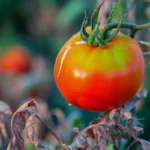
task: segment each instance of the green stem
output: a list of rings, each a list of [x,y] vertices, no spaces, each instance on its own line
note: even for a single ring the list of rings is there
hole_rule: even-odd
[[[100,35],[101,30],[100,32],[99,27],[100,26],[96,25],[93,31],[90,35],[88,39],[88,44],[92,46],[102,46],[102,47],[106,46],[106,43],[102,40],[100,36],[97,35]],[[97,38],[98,42],[96,40]]]
[[[104,28],[102,33],[102,37],[104,40],[105,36],[106,34],[107,36],[107,33],[113,29],[117,28],[119,24],[120,23],[109,23],[111,24],[107,24]],[[124,28],[132,30],[135,28],[136,24],[124,23],[123,22],[120,26],[120,28]]]
[[[120,28],[130,29],[131,31],[131,37],[135,37],[134,36],[137,31],[145,29],[150,28],[150,23],[145,24],[141,25],[134,24],[128,23],[122,23],[120,26]],[[113,29],[118,27],[119,23],[109,23],[111,24],[107,24],[104,28],[102,34],[102,39],[106,38],[105,37],[106,34],[107,36],[107,33]]]
[[[135,30],[138,30],[136,31],[141,30],[145,29],[150,28],[150,23],[145,23],[147,24],[140,25],[136,25]]]
[[[105,41],[102,40],[101,37],[100,37],[96,35],[95,34],[95,38],[98,40],[99,46],[105,47],[106,45]]]
[[[136,25],[136,26],[132,31],[131,29],[131,33],[130,35],[133,39],[135,35],[135,34],[137,31],[145,29],[150,28],[150,23],[145,23],[147,24],[140,25]]]

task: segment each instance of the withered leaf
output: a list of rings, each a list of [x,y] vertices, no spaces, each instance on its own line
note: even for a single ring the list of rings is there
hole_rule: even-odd
[[[43,122],[44,123],[41,119],[37,114],[38,104],[33,100],[29,100],[31,101],[27,102],[20,107],[14,114],[12,117],[11,122],[11,126],[13,133],[13,138],[10,142],[7,148],[7,150],[24,150],[24,141],[22,133],[25,128],[27,129],[27,131],[28,137],[31,143],[39,150],[55,150],[52,148],[46,148],[41,142],[38,137],[36,133],[35,126],[35,120],[36,118]],[[61,141],[57,135],[51,131],[51,129],[49,128],[53,135],[55,136],[57,140],[61,143]]]
[[[143,91],[138,92],[129,102],[125,104],[125,108],[123,108],[127,111],[131,111],[136,105],[136,104],[138,101],[147,97],[147,91],[145,90],[141,90]]]
[[[6,147],[3,149],[6,149],[8,141],[11,137],[10,124],[10,118],[12,114],[12,112],[9,106],[6,102],[0,101],[0,146],[2,147]]]
[[[106,124],[111,123],[109,124],[115,123],[114,118],[117,112],[116,113],[116,109],[110,111],[103,113],[105,114],[101,114],[103,115],[101,116],[97,119],[91,122],[90,125],[95,124]]]
[[[79,133],[79,129],[77,128],[73,128],[73,130],[74,132]]]
[[[67,145],[63,144],[62,145],[62,150],[71,150]]]
[[[0,101],[0,113],[2,113],[6,115],[11,116],[12,114],[12,112],[8,104],[2,101]]]
[[[19,108],[14,114],[12,117],[11,122],[11,127],[13,134],[13,138],[10,142],[7,148],[7,150],[14,150],[14,146],[15,147],[19,150],[24,150],[24,140],[22,135],[22,131],[24,130],[27,120],[28,122],[29,117],[35,114],[38,107],[37,103],[33,100],[29,100],[31,101],[27,102],[20,107]]]
[[[150,150],[150,142],[147,141],[143,139],[139,139],[139,141],[141,144],[143,150]]]
[[[31,115],[28,119],[27,124],[26,122],[26,126],[28,137],[29,138],[31,143],[39,150],[51,150],[46,148],[45,147],[41,142],[38,137],[35,130],[35,116]]]

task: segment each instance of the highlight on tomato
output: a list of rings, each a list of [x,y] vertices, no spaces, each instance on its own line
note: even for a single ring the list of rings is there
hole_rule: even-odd
[[[80,32],[72,36],[64,45],[59,52],[56,59],[54,69],[54,76],[56,84],[60,92],[63,96],[66,99],[67,103],[84,110],[91,111],[105,111],[114,109],[124,104],[132,98],[136,93],[140,87],[144,74],[144,58],[142,54],[142,51],[137,42],[132,38],[118,31],[123,23],[123,18],[117,25],[116,30],[110,30],[109,26],[113,19],[109,17],[107,23],[103,27],[99,27],[99,24],[97,23],[98,17],[99,7],[92,16],[91,21],[91,27],[86,27],[87,22],[87,18],[84,19]]]
[[[13,74],[17,75],[19,74],[26,73],[30,70],[31,64],[31,57],[29,53],[24,47],[20,46],[16,45],[18,46],[14,46],[7,50],[7,52],[2,55],[0,59],[0,73],[3,74]]]

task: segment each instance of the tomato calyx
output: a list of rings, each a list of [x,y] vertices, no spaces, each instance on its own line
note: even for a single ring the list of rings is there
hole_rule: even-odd
[[[93,33],[89,34],[86,32],[86,28],[88,20],[88,18],[85,12],[85,17],[82,24],[80,32],[80,36],[82,40],[89,44],[90,46],[94,46],[96,47],[100,46],[101,47],[105,47],[109,41],[111,41],[119,31],[121,25],[126,15],[123,16],[121,20],[118,24],[118,25],[117,29],[113,32],[107,31],[108,32],[104,32],[104,28],[100,30],[99,28],[100,24],[100,20],[98,23],[98,17],[100,9],[106,0],[104,0],[97,8],[94,12],[91,18],[91,28],[92,32]],[[112,8],[112,11],[111,11],[108,19],[105,25],[106,27],[106,25],[112,23],[110,22],[114,22],[116,14],[117,8],[117,2],[115,2]]]
[[[150,28],[150,23],[142,24],[143,25],[138,25],[133,23],[123,22],[124,18],[128,15],[126,14],[124,15],[120,21],[121,22],[115,23],[116,13],[117,15],[117,10],[118,0],[115,1],[112,7],[112,9],[107,20],[107,21],[103,27],[103,29],[99,29],[100,24],[100,20],[98,23],[98,17],[100,9],[106,0],[104,0],[94,12],[91,18],[91,29],[92,33],[90,34],[86,31],[86,27],[87,25],[88,19],[86,15],[86,13],[81,28],[80,33],[80,37],[83,41],[87,43],[91,46],[97,47],[99,46],[101,47],[105,47],[109,41],[110,41],[116,36],[119,31],[120,28],[127,29],[131,30],[130,31],[130,35],[127,35],[134,39],[136,32],[141,30]],[[144,40],[144,44],[142,41],[142,44],[149,45],[149,42],[145,42]],[[112,31],[111,31],[112,29],[116,29]]]

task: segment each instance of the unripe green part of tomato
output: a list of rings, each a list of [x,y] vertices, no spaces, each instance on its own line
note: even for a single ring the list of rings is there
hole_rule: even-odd
[[[141,84],[144,73],[144,58],[141,50],[135,40],[125,35],[120,33],[108,43],[106,47],[92,47],[88,44],[84,42],[80,39],[79,33],[77,33],[64,45],[57,56],[54,68],[54,75],[57,87],[68,103],[81,109],[89,111],[105,111],[113,109],[118,107],[130,100],[134,96],[138,90]],[[88,32],[90,32],[90,28],[87,28]]]

